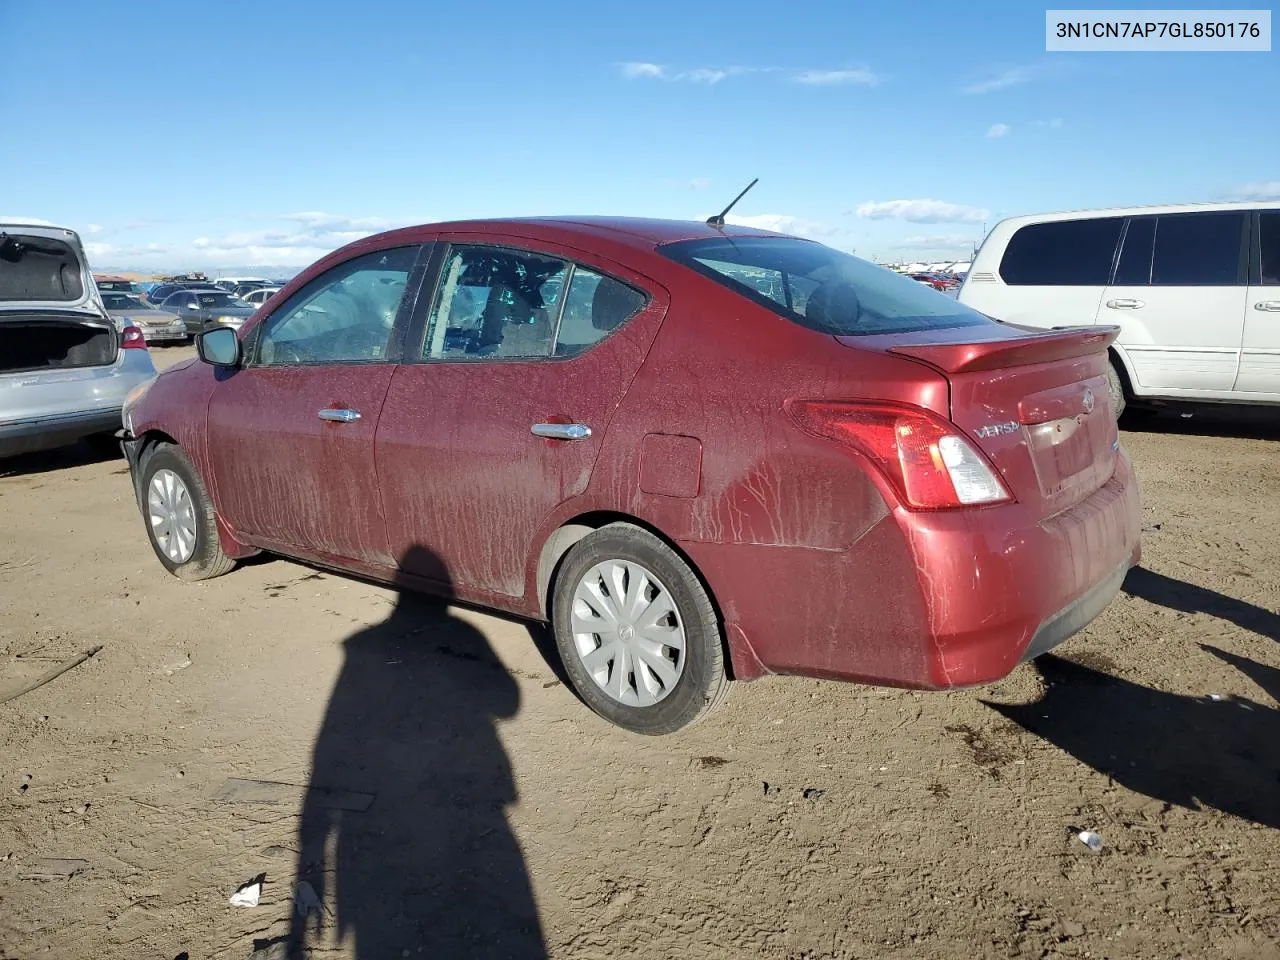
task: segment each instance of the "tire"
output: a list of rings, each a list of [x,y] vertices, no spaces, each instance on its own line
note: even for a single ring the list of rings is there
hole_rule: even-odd
[[[654,736],[671,733],[700,719],[723,700],[729,686],[720,627],[708,594],[688,564],[657,536],[631,524],[615,523],[596,530],[574,545],[561,564],[553,586],[552,619],[557,648],[571,682],[584,702],[603,718],[632,732]],[[627,603],[619,618],[610,605],[619,593]],[[618,619],[623,621],[616,640],[609,640]],[[601,633],[574,627],[603,626]],[[683,650],[666,644],[683,642]]]
[[[171,574],[188,581],[204,580],[230,572],[237,563],[222,551],[216,528],[214,508],[205,486],[184,451],[174,444],[162,443],[150,448],[141,465],[141,498],[143,518],[152,547],[161,563]],[[168,517],[167,522],[154,520],[152,515]]]
[[[1109,392],[1114,413],[1117,420],[1122,417],[1128,405],[1128,400],[1123,376],[1117,367],[1116,359],[1112,359],[1109,364],[1107,374]]]

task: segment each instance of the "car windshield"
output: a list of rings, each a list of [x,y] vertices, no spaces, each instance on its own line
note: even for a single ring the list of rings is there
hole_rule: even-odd
[[[103,292],[102,297],[104,304],[108,310],[146,310],[151,309],[138,299],[126,294],[111,292]]]
[[[797,238],[725,236],[712,239],[679,241],[659,247],[662,253],[754,301],[810,329],[839,336],[886,334],[990,324],[990,320],[926,285],[818,243]]]
[[[244,303],[226,292],[198,292],[196,296],[200,306],[204,308],[227,308],[242,307]]]

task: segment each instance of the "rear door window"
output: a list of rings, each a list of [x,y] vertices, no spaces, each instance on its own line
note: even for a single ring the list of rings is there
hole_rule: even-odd
[[[1119,217],[1108,217],[1032,224],[1019,228],[1009,240],[999,268],[1002,279],[1009,285],[1028,285],[1105,286],[1108,282],[1124,219]]]
[[[1243,284],[1246,278],[1242,254],[1245,235],[1246,213],[1164,214],[1157,219],[1151,277],[1151,284],[1215,286]]]
[[[534,252],[484,245],[453,245],[445,261],[431,311],[423,354],[423,360],[522,359],[549,357],[569,265],[565,260]]]
[[[1122,248],[1113,282],[1116,285],[1148,285],[1151,279],[1152,251],[1157,219],[1153,217],[1131,218],[1125,232]]]

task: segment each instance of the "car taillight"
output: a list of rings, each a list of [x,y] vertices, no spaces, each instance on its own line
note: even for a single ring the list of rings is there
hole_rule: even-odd
[[[142,332],[138,327],[130,325],[125,327],[122,332],[121,339],[121,349],[135,348],[146,349],[146,343],[145,338]]]
[[[805,432],[850,446],[864,455],[886,477],[904,503],[915,509],[940,509],[1010,502],[1012,497],[985,457],[969,443],[954,424],[921,408],[888,404],[817,401],[790,401],[786,408],[792,418]]]

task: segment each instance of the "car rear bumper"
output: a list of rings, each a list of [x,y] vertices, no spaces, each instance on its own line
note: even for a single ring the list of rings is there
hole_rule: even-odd
[[[77,442],[85,437],[119,430],[121,425],[121,407],[116,407],[76,413],[0,423],[0,457],[51,449]]]
[[[1034,518],[1021,505],[929,513],[893,512],[874,524],[849,551],[701,543],[681,543],[706,578],[722,608],[736,677],[745,679],[771,672],[834,678],[924,689],[950,689],[992,682],[1008,674],[1019,663],[1056,646],[1094,620],[1119,591],[1126,572],[1140,559],[1140,504],[1132,467],[1123,455],[1111,480],[1082,502],[1050,519]]]
[[[122,410],[125,398],[134,387],[148,382],[157,375],[149,352],[141,349],[122,349],[112,365],[98,367],[57,369],[0,376],[0,457],[55,448],[95,434],[118,431],[122,425]]]

